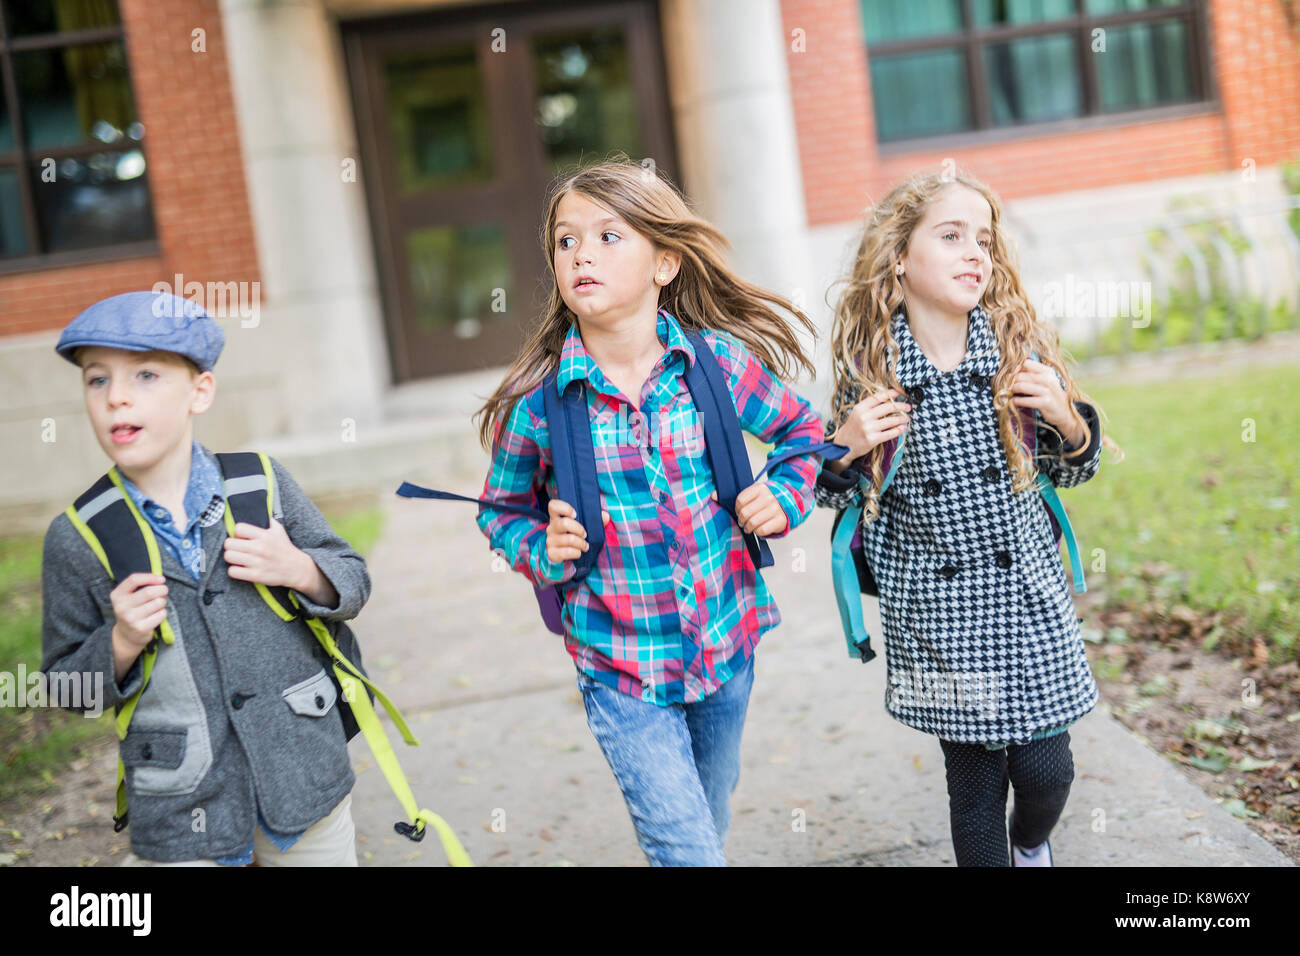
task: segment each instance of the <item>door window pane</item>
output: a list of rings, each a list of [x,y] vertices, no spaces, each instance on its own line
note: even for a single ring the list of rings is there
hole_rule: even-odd
[[[876,56],[870,60],[870,72],[878,139],[882,142],[969,130],[972,124],[964,53],[959,50],[939,50],[888,57]]]
[[[963,29],[961,0],[908,0],[902,3],[895,0],[861,0],[861,9],[865,36],[868,43],[878,43],[958,32]]]
[[[533,43],[537,93],[536,122],[552,173],[556,172],[620,149],[632,157],[643,156],[636,97],[632,83],[624,33],[620,27],[607,27],[539,36]]]
[[[28,251],[23,221],[16,171],[12,169],[0,169],[0,258],[24,254]]]
[[[498,223],[481,223],[468,226],[438,226],[409,231],[406,237],[406,248],[418,327],[426,331],[449,326],[460,338],[473,338],[480,334],[483,324],[505,314],[502,310],[511,302],[511,275],[504,227]]]
[[[1075,0],[976,0],[974,5],[976,24],[982,27],[1020,25],[1070,17],[1076,14]]]
[[[1101,109],[1106,113],[1186,101],[1193,98],[1186,28],[1182,20],[1112,27],[1105,32],[1106,52],[1097,54]]]
[[[9,34],[15,37],[120,25],[120,19],[115,0],[19,0],[5,4]]]
[[[15,54],[13,60],[29,149],[37,150],[97,141],[109,144],[120,141],[136,117],[122,42],[89,44]]]
[[[390,56],[384,64],[389,128],[399,191],[403,195],[485,182],[493,176],[490,123],[474,46],[467,44],[421,53]]]
[[[1069,34],[1054,34],[986,45],[983,55],[994,126],[1048,121],[1081,115],[1082,101],[1075,37]]]
[[[50,167],[40,163],[33,165],[34,196],[39,224],[48,251],[61,251],[145,240],[155,237],[143,154],[138,148],[121,152],[102,152],[76,158],[66,157],[57,161],[52,179],[41,174]]]

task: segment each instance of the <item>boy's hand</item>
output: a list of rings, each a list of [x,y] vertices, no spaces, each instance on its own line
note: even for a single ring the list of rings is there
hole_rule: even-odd
[[[1070,445],[1077,447],[1083,444],[1084,427],[1079,415],[1070,402],[1054,370],[1049,366],[1027,358],[1012,383],[1013,403],[1018,406],[1037,409],[1046,422],[1056,428]]]
[[[120,682],[152,638],[154,631],[166,617],[166,599],[168,591],[163,576],[139,571],[122,580],[109,594],[115,621],[111,635],[114,660],[115,679]]]
[[[742,529],[745,533],[754,533],[761,537],[765,537],[784,532],[788,524],[787,516],[770,489],[767,482],[763,481],[751,485],[740,492],[736,499],[736,515]],[[716,502],[718,498],[716,491],[710,495]]]
[[[166,601],[168,590],[163,576],[142,572],[131,574],[112,590],[110,598],[115,620],[113,637],[139,652],[149,643],[155,630],[167,616]]]
[[[586,540],[587,536],[584,526],[576,520],[576,511],[573,506],[559,499],[550,499],[548,503],[548,511],[550,518],[546,533],[547,558],[553,563],[561,563],[567,560],[576,560],[591,547]],[[609,512],[602,510],[602,523],[608,524],[610,519]]]
[[[269,529],[246,523],[236,523],[234,537],[227,536],[223,544],[228,576],[232,579],[291,588],[316,603],[329,608],[337,607],[339,594],[311,557],[295,546],[279,521],[272,519]]]

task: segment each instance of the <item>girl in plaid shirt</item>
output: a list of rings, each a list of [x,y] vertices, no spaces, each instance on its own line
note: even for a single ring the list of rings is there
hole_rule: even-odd
[[[781,382],[800,367],[813,371],[791,324],[772,307],[791,313],[811,335],[815,328],[789,301],[746,282],[727,269],[720,254],[726,240],[714,227],[694,216],[674,187],[655,172],[626,161],[591,166],[557,183],[550,197],[541,239],[554,284],[545,313],[503,381],[478,415],[481,440],[494,456],[482,498],[530,506],[534,487],[547,486],[550,523],[487,507],[477,520],[493,546],[536,585],[567,582],[588,544],[572,503],[558,500],[541,388],[544,376],[555,371],[560,392],[577,379],[584,384],[601,495],[605,543],[589,576],[563,591],[563,627],[591,728],[623,792],[641,847],[652,865],[723,865],[730,796],[739,778],[739,746],[753,674],[754,650],[762,634],[780,623],[779,611],[746,548],[740,531],[781,538],[810,514],[819,464],[814,455],[792,457],[736,498],[737,523],[718,503],[699,416],[683,374],[697,356],[686,330],[699,330],[729,382],[741,427],[774,446],[772,453],[821,442],[821,421],[811,406]]]

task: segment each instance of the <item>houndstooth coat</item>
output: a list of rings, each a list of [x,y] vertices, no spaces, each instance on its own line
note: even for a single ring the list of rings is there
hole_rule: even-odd
[[[998,437],[990,384],[1001,360],[988,315],[977,306],[970,314],[966,356],[954,370],[940,374],[918,346],[901,311],[894,319],[898,379],[913,405],[903,457],[893,483],[881,499],[879,519],[863,522],[864,549],[878,583],[888,674],[885,708],[902,723],[951,741],[991,744],[1023,743],[1069,725],[1096,706],[1098,690],[1085,655],[1077,619],[1049,515],[1036,488],[1013,494],[1011,475]],[[1038,427],[1037,466],[1058,487],[1076,486],[1096,474],[1100,455],[1100,427],[1095,410],[1085,403],[1075,403],[1093,433],[1088,448],[1073,452],[1051,428]],[[815,493],[818,505],[841,509],[861,499],[855,465],[838,475],[824,467]],[[845,405],[858,402],[861,395],[841,395]]]

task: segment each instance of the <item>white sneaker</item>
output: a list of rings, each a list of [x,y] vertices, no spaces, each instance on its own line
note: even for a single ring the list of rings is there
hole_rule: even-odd
[[[1012,843],[1011,848],[1011,866],[1016,867],[1052,867],[1053,865],[1050,847],[1050,841],[1046,841],[1036,848],[1024,849]]]

